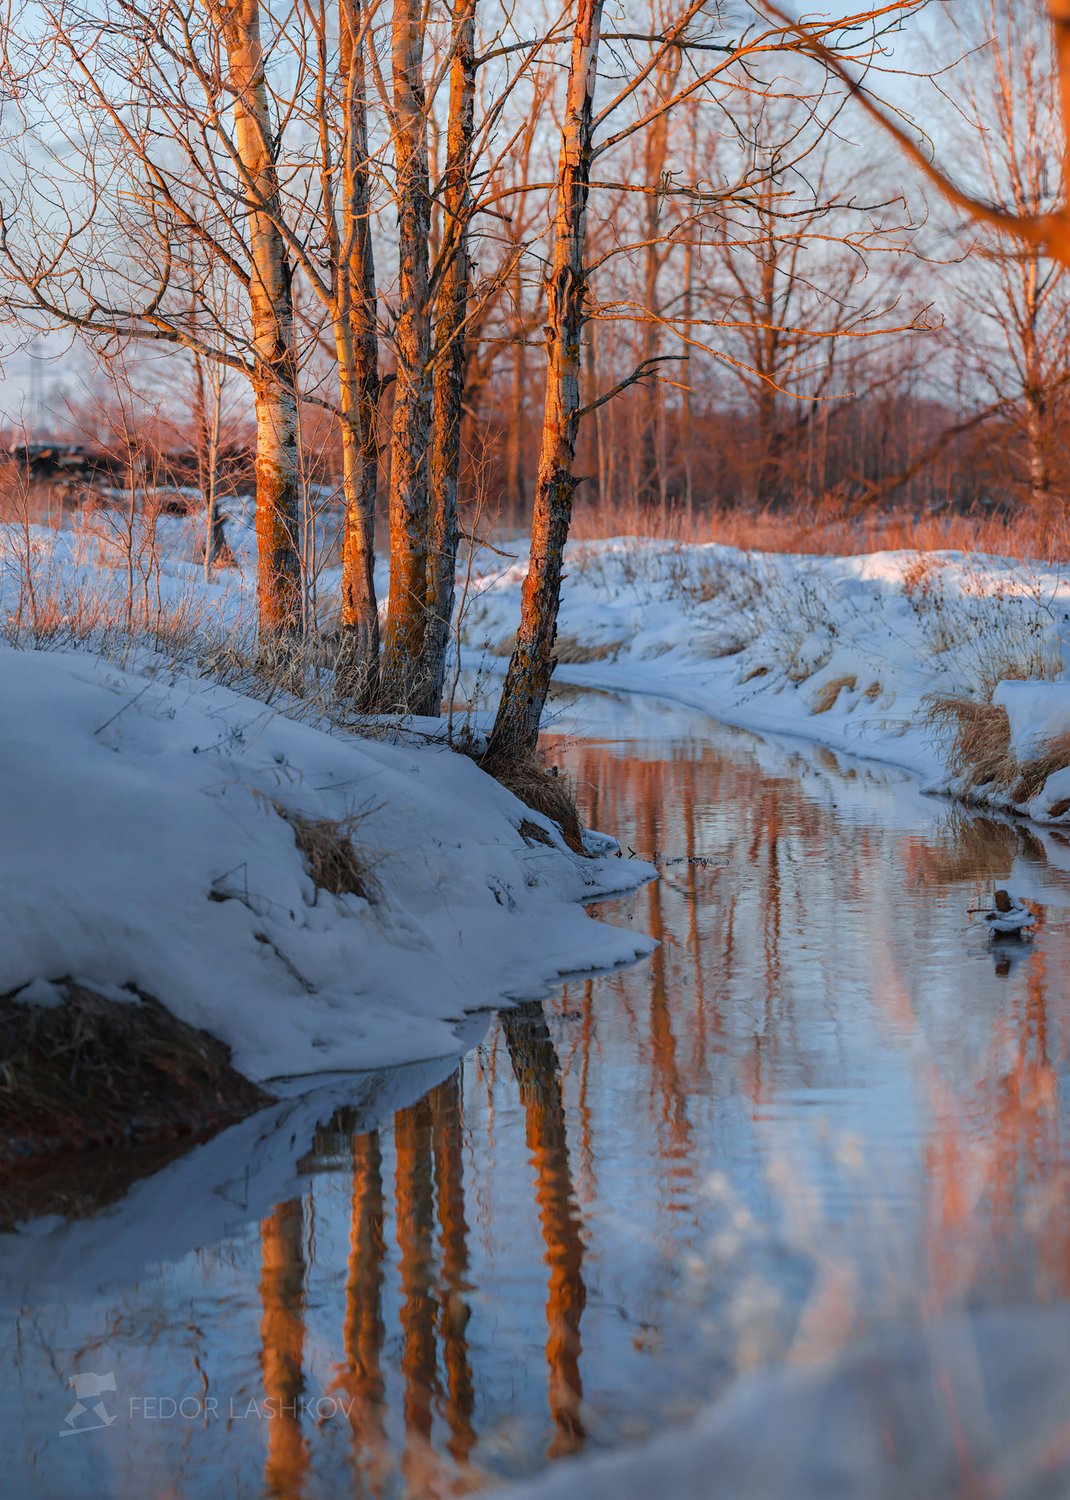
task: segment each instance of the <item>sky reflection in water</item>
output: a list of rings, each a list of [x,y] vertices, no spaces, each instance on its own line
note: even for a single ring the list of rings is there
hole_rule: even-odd
[[[629,971],[565,985],[546,1001],[500,1017],[461,1065],[369,1132],[367,1110],[327,1104],[279,1147],[300,1163],[299,1191],[266,1208],[178,1263],[132,1268],[100,1290],[100,1255],[60,1293],[41,1288],[0,1242],[7,1366],[0,1433],[16,1495],[165,1496],[451,1493],[491,1476],[525,1473],[584,1446],[621,1445],[685,1417],[754,1365],[824,1358],[859,1334],[966,1306],[1014,1306],[1068,1296],[1070,1224],[1064,1101],[1070,944],[1070,847],[1049,835],[951,812],[896,771],[841,762],[820,749],[769,744],[654,702],[588,695],[556,724],[552,751],[576,779],[588,818],[662,866],[662,880],[605,912],[663,940],[653,959]],[[994,950],[970,908],[1004,882],[1047,902],[1036,940]],[[115,1371],[114,1425],[61,1441],[70,1372]],[[156,1212],[197,1213],[189,1187]],[[187,1417],[144,1406],[152,1396],[186,1402]],[[596,740],[570,741],[567,732],[593,724]]]

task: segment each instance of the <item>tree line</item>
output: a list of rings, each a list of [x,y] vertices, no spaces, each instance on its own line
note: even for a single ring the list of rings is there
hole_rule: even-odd
[[[265,657],[284,655],[309,622],[301,533],[310,446],[332,451],[343,509],[339,689],[359,708],[436,714],[441,701],[465,502],[480,472],[529,519],[532,545],[519,626],[490,744],[497,752],[533,748],[552,670],[564,551],[581,478],[650,506],[701,505],[737,471],[736,492],[772,504],[849,482],[875,492],[888,477],[910,485],[920,449],[930,465],[963,437],[918,370],[940,321],[911,266],[967,266],[973,309],[989,307],[994,340],[988,419],[1011,422],[1028,459],[1031,502],[1056,510],[1066,326],[1061,252],[1048,200],[1061,181],[1058,80],[1066,18],[1052,0],[1052,29],[1033,0],[992,0],[982,47],[964,33],[966,124],[973,97],[983,179],[960,190],[930,161],[895,101],[896,51],[924,20],[929,0],[894,0],[797,20],[764,0],[723,7],[704,0],[569,0],[565,7],[500,0],[157,0],[38,0],[4,16],[0,114],[0,302],[15,336],[67,328],[113,365],[144,347],[172,351],[205,452],[218,443],[222,382],[240,383],[253,419],[260,636]],[[961,212],[1016,235],[1014,252],[926,249],[924,216],[873,162],[885,137],[900,143]],[[888,395],[888,456],[874,475],[863,401]],[[387,514],[390,587],[382,629],[373,569],[378,510]],[[902,443],[904,390],[920,437]],[[968,380],[975,417],[985,372],[978,362]],[[999,83],[993,123],[986,68]],[[215,505],[211,461],[201,487]]]

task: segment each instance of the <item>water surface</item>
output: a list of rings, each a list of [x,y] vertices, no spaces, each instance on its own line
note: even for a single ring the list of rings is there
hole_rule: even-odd
[[[625,854],[656,860],[663,878],[601,914],[658,936],[654,958],[629,970],[563,985],[543,1002],[473,1022],[473,1048],[463,1059],[328,1084],[191,1152],[93,1219],[0,1238],[0,1306],[6,1350],[0,1432],[10,1494],[21,1497],[382,1496],[460,1493],[588,1449],[627,1445],[695,1412],[753,1367],[824,1359],[860,1336],[962,1309],[1060,1301],[1070,1292],[1070,1157],[1066,1135],[1070,848],[1061,836],[960,813],[923,795],[907,775],[719,727],[661,703],[586,695],[566,703],[549,744],[576,781],[589,822],[619,834]],[[1044,903],[1035,940],[994,947],[971,910],[1005,882]],[[76,1371],[105,1377],[67,1429]]]

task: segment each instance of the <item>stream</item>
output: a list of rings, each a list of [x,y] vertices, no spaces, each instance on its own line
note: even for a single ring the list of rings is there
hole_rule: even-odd
[[[657,862],[662,879],[599,911],[660,939],[655,956],[631,969],[563,983],[543,1001],[472,1020],[467,1055],[382,1074],[327,1079],[169,1164],[92,1217],[0,1235],[2,1493],[18,1500],[449,1495],[537,1472],[568,1454],[632,1445],[696,1414],[750,1370],[829,1359],[854,1342],[950,1312],[1030,1308],[1070,1297],[1070,1153],[1065,1085],[1070,1031],[1070,840],[928,799],[906,773],[722,727],[667,702],[561,690],[548,747],[576,782],[585,821],[619,836],[624,853]],[[1001,884],[1043,904],[1035,938],[993,943],[975,909]]]

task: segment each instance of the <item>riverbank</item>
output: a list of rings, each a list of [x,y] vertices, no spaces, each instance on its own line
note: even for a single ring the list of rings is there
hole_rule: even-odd
[[[786,734],[912,770],[933,791],[1056,824],[1070,821],[1070,689],[1062,650],[1070,619],[1070,579],[1051,569],[1023,561],[953,553],[890,552],[851,557],[747,553],[732,548],[624,538],[569,546],[557,644],[560,681],[667,697],[739,727]],[[468,593],[460,631],[467,661],[474,670],[503,667],[511,650],[527,559],[503,567],[488,556]],[[979,717],[986,732],[971,734]]]
[[[0,733],[0,881],[0,985],[7,1040],[17,1050],[19,1013],[34,1023],[90,994],[114,1009],[158,1001],[176,1020],[225,1044],[228,1066],[257,1086],[275,1077],[390,1066],[456,1053],[464,1014],[541,993],[564,973],[616,966],[651,950],[649,939],[587,918],[582,904],[634,887],[654,872],[638,861],[574,854],[554,823],[517,800],[460,753],[398,733],[376,740],[289,717],[277,706],[243,695],[147,651],[129,650],[124,664],[87,650],[37,649],[0,646],[0,686],[5,710]],[[109,1108],[122,1109],[123,1079],[112,1079]],[[82,1120],[83,1139],[94,1137],[94,1120]],[[5,1137],[9,1162],[18,1145]]]

